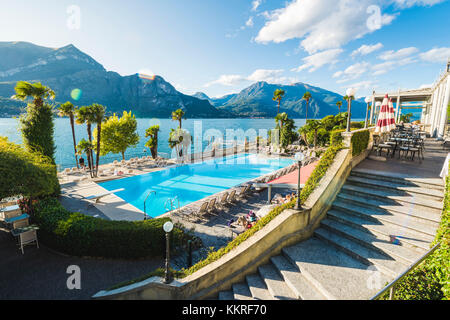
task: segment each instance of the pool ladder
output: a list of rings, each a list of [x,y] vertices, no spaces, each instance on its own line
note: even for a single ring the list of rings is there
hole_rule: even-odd
[[[165,205],[164,204],[166,212],[170,212],[176,209],[179,209],[180,207],[180,201],[178,197],[178,196],[173,197],[175,198],[170,198],[166,200]]]
[[[150,190],[152,191],[149,191],[144,201],[144,220],[150,219],[149,218],[146,212],[146,202],[148,198],[152,193],[156,195],[156,191]]]

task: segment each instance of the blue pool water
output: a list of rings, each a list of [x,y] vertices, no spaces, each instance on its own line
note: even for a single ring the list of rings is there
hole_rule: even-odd
[[[101,186],[109,191],[124,188],[124,191],[115,194],[137,208],[144,211],[144,201],[150,190],[157,192],[148,197],[146,204],[147,214],[152,217],[157,217],[167,212],[165,205],[167,200],[177,196],[180,201],[180,206],[183,206],[261,176],[292,164],[293,160],[288,159],[268,158],[257,155],[245,155],[229,156],[224,159],[216,159],[198,163],[169,168],[161,171],[100,183]]]

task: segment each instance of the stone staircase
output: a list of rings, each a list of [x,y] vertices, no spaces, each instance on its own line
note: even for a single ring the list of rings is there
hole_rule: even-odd
[[[281,254],[270,259],[270,263],[259,267],[257,273],[247,276],[245,282],[233,284],[231,290],[219,292],[219,300],[286,299],[369,299],[427,251],[438,227],[443,203],[444,186],[441,179],[400,177],[399,175],[389,176],[363,169],[354,168],[320,226],[311,238],[283,249]]]

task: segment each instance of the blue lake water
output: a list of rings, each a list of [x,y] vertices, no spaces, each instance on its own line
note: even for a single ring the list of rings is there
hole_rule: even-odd
[[[161,171],[100,183],[101,186],[110,191],[124,188],[125,190],[114,194],[144,212],[144,201],[150,191],[157,192],[149,196],[146,202],[147,214],[152,217],[156,217],[167,212],[170,207],[168,200],[177,197],[180,201],[180,207],[217,193],[292,164],[293,160],[288,159],[268,158],[258,155],[244,155],[230,156],[224,159],[216,159],[198,163],[168,168]]]
[[[221,132],[225,140],[227,135],[227,130],[235,130],[242,129],[244,132],[250,129],[254,129],[258,135],[264,135],[264,131],[260,132],[260,130],[269,130],[275,128],[275,121],[272,119],[189,119],[183,121],[182,126],[193,135],[196,130],[201,132],[203,136],[202,147],[206,148],[209,140],[207,133],[213,133],[216,131]],[[145,137],[145,130],[149,127],[156,124],[160,124],[159,143],[158,150],[161,156],[168,158],[173,157],[172,152],[168,145],[168,141],[170,130],[177,127],[178,123],[169,119],[137,119],[138,123],[137,130],[141,138],[137,147],[128,149],[125,155],[127,159],[133,157],[150,154],[149,149],[144,146],[147,140]],[[55,158],[60,170],[64,168],[75,166],[75,160],[73,150],[72,134],[69,119],[63,118],[55,118],[55,143],[57,148]],[[21,137],[18,128],[18,120],[11,118],[0,118],[0,136],[7,136],[9,140],[17,143],[21,143]],[[85,125],[76,125],[75,129],[77,142],[83,138],[88,139]],[[120,155],[110,154],[101,158],[100,163],[106,163],[121,159]],[[305,119],[297,119],[295,122],[297,127],[301,126],[305,123]]]

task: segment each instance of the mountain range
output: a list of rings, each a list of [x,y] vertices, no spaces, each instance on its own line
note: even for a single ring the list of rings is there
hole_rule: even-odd
[[[258,82],[236,94],[232,94],[219,98],[210,98],[206,94],[199,92],[191,96],[178,91],[160,76],[148,76],[137,74],[122,76],[116,72],[108,71],[98,62],[72,45],[68,45],[60,48],[49,48],[25,42],[0,42],[0,116],[18,115],[26,104],[11,99],[16,83],[21,80],[33,82],[38,81],[51,88],[56,92],[56,103],[71,101],[76,105],[87,105],[95,102],[107,106],[108,113],[130,110],[138,117],[156,117],[165,118],[170,117],[172,111],[181,107],[185,112],[187,118],[224,118],[247,117],[275,117],[278,105],[272,99],[274,90],[280,88],[286,92],[279,111],[286,112],[293,118],[303,118],[305,114],[306,101],[302,99],[304,92],[309,91],[312,95],[308,111],[308,118],[320,117],[337,113],[336,101],[342,100],[342,95],[302,83],[287,85],[270,84],[266,82]],[[365,104],[355,100],[352,113],[355,118],[364,116]],[[75,89],[81,94],[75,96],[72,94]]]

